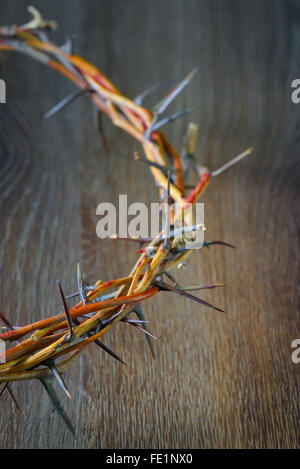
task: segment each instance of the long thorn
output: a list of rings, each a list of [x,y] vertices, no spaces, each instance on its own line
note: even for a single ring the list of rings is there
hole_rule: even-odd
[[[226,285],[225,283],[221,283],[217,284],[207,284],[201,285],[177,287],[181,290],[188,291],[202,290],[207,289],[213,289],[218,287],[222,287]]]
[[[136,305],[133,310],[133,311],[141,321],[144,321],[145,319],[144,315],[140,306],[138,305]],[[155,357],[155,356],[152,342],[150,336],[146,335],[145,336],[146,340],[151,353],[153,357],[154,359]],[[147,330],[147,327],[145,323],[141,326],[146,330]]]
[[[179,80],[174,79],[170,79],[163,82],[158,83],[148,88],[137,96],[133,101],[138,105],[141,106],[143,103],[144,99],[145,99],[150,96],[150,95],[156,91],[161,88],[177,82]]]
[[[13,330],[13,326],[12,325],[8,320],[5,315],[1,312],[0,313],[0,319],[6,327],[7,329],[12,330]]]
[[[236,249],[236,246],[233,245],[222,241],[216,240],[212,241],[204,241],[203,246],[204,247],[209,247],[211,245],[221,245],[235,249]]]
[[[65,393],[69,398],[70,399],[72,399],[72,397],[67,387],[63,378],[59,372],[55,364],[54,360],[50,360],[52,359],[45,361],[44,363],[50,368],[53,375],[57,380],[59,384]]]
[[[76,91],[71,94],[62,100],[53,107],[47,112],[43,115],[44,119],[48,119],[60,111],[75,100],[76,99],[82,95],[88,90],[84,89],[81,89],[78,91]]]
[[[81,275],[80,264],[78,261],[77,266],[77,285],[80,297],[83,305],[85,305],[86,301],[83,288],[82,276]]]
[[[198,110],[198,108],[194,108],[196,109],[190,109],[178,112],[170,116],[163,119],[156,123],[153,127],[153,131],[156,131],[160,129],[166,125],[180,118]]]
[[[218,176],[219,175],[230,168],[231,167],[239,162],[247,156],[252,153],[253,149],[254,148],[250,147],[242,153],[237,156],[228,162],[218,169],[214,171],[211,172],[211,176],[214,177]]]
[[[60,402],[54,387],[53,382],[53,378],[51,377],[42,377],[44,378],[40,378],[40,380],[46,391],[51,400],[52,404],[54,408],[58,413],[73,436],[75,439],[75,430],[69,418],[63,408]]]
[[[164,230],[164,237],[165,237],[163,245],[164,249],[169,250],[170,246],[170,209],[171,205],[170,188],[170,172],[168,172],[167,192],[167,209],[165,225]]]
[[[167,284],[163,282],[159,283],[154,283],[158,286],[159,286],[161,290],[172,291],[178,294],[194,301],[198,302],[198,303],[211,308],[220,312],[224,313],[225,311],[195,296],[188,293],[183,290],[177,288]]]
[[[126,363],[114,352],[102,342],[97,339],[93,342],[96,344],[107,353],[112,357],[114,358],[121,363],[126,366]]]
[[[115,353],[108,347],[104,344],[98,339],[95,339],[94,342],[97,345],[103,350],[111,356],[117,360],[124,365],[126,365],[126,363]],[[86,336],[90,337],[94,334],[92,332],[88,331],[86,334]],[[74,321],[76,325],[80,325],[80,323],[77,318]]]
[[[0,398],[2,395],[6,388],[7,389],[10,395],[13,400],[13,401],[17,408],[20,413],[22,412],[22,410],[15,396],[9,383],[10,382],[6,382],[3,386],[0,392]]]
[[[21,414],[22,412],[22,410],[19,404],[11,387],[9,383],[7,383],[7,389],[16,407]]]
[[[140,161],[150,166],[154,167],[158,169],[166,176],[168,175],[169,171],[170,170],[166,167],[159,164],[155,162],[153,162],[144,158],[137,152],[135,152],[134,155],[136,161]]]
[[[197,70],[195,69],[187,75],[163,100],[155,107],[154,115],[152,120],[145,133],[145,139],[149,139],[153,131],[153,129],[156,124],[159,117],[184,88],[185,88],[194,76]]]
[[[58,281],[59,288],[63,304],[67,322],[69,330],[69,337],[65,340],[71,340],[73,336],[73,327],[71,318],[67,305],[65,296],[61,286],[60,282]]]

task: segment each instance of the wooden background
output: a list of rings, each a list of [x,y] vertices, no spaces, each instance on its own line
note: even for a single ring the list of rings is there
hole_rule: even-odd
[[[73,402],[62,399],[79,435],[75,443],[56,413],[52,415],[50,402],[38,382],[13,384],[24,411],[20,416],[6,393],[1,400],[0,448],[294,448],[299,446],[299,365],[293,364],[291,342],[300,336],[300,326],[297,293],[299,258],[297,223],[299,216],[299,126],[300,105],[291,103],[291,81],[300,77],[300,1],[219,1],[169,0],[51,1],[35,0],[34,4],[48,18],[57,20],[60,26],[53,39],[62,44],[65,34],[76,34],[78,53],[99,67],[130,98],[152,84],[170,78],[181,78],[197,65],[199,72],[189,87],[177,100],[172,109],[178,111],[187,107],[200,106],[193,118],[200,128],[197,150],[199,161],[213,170],[250,145],[256,147],[253,155],[239,166],[215,180],[204,196],[207,239],[221,239],[239,246],[236,251],[216,246],[195,254],[186,271],[176,274],[178,279],[187,283],[225,281],[228,287],[204,293],[202,297],[226,309],[227,315],[223,315],[169,294],[162,294],[149,301],[144,311],[160,341],[155,343],[156,359],[151,358],[143,335],[124,324],[118,325],[103,341],[124,358],[128,366],[124,367],[92,345],[65,376],[73,395]],[[118,202],[118,194],[128,194],[128,201],[157,202],[157,191],[147,167],[133,160],[133,152],[139,145],[104,118],[103,127],[110,146],[109,156],[104,155],[97,129],[96,113],[86,96],[48,121],[43,121],[40,115],[74,89],[64,78],[26,57],[13,53],[2,58],[2,73],[7,83],[7,105],[1,105],[0,238],[1,308],[17,326],[55,313],[61,309],[56,280],[60,279],[66,292],[75,291],[75,266],[79,259],[90,281],[111,279],[128,273],[136,258],[135,246],[96,238],[96,206],[103,201]],[[1,0],[1,24],[27,22],[26,2]],[[165,129],[170,140],[180,149],[188,120],[183,120]]]

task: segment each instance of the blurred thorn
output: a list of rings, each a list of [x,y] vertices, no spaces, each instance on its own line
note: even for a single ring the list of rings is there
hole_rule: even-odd
[[[153,129],[157,122],[160,116],[180,93],[189,83],[195,75],[198,69],[195,69],[187,75],[165,98],[154,108],[152,121],[148,127],[145,132],[145,138],[150,139]]]
[[[175,79],[170,79],[156,84],[148,88],[140,94],[133,100],[137,105],[142,106],[144,100],[147,98],[156,91],[162,88],[177,82],[179,81]]]
[[[69,342],[72,340],[73,336],[73,327],[71,318],[67,305],[65,296],[60,283],[58,280],[58,284],[63,304],[67,322],[69,330],[69,334],[66,337],[64,341],[65,342]]]
[[[239,162],[247,156],[252,153],[253,149],[254,148],[250,147],[242,153],[237,156],[218,169],[214,171],[211,172],[211,176],[214,177],[218,176],[219,175],[233,166]]]
[[[140,161],[148,165],[156,168],[160,170],[166,177],[170,171],[167,167],[160,165],[159,163],[153,162],[147,159],[142,156],[137,152],[134,152],[134,157],[136,161]]]
[[[102,113],[103,112],[99,111],[97,113],[97,118],[98,128],[100,136],[101,144],[105,154],[105,156],[108,156],[110,150],[108,142],[104,132],[102,121]]]
[[[60,111],[75,100],[76,99],[81,96],[86,92],[87,92],[87,89],[81,89],[77,91],[76,91],[65,98],[58,103],[52,108],[47,112],[43,115],[44,119],[47,119],[51,117]]]
[[[160,129],[166,125],[174,121],[179,118],[187,115],[199,109],[197,108],[193,108],[195,109],[190,109],[178,112],[170,116],[163,119],[156,123],[153,127],[153,131],[156,131]]]
[[[232,248],[236,249],[236,246],[233,245],[222,241],[216,240],[212,241],[204,241],[203,243],[203,247],[209,247],[211,245],[221,245]]]
[[[12,330],[14,329],[12,325],[8,320],[5,315],[1,312],[0,313],[0,319],[6,327],[7,329]]]

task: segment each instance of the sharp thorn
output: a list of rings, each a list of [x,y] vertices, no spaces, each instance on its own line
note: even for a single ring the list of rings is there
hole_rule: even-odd
[[[4,384],[0,392],[0,398],[7,387],[9,383],[8,382],[4,383]]]
[[[12,325],[8,320],[5,315],[1,312],[0,313],[0,319],[4,325],[5,325],[7,329],[12,330],[13,330],[13,326]]]
[[[80,264],[78,261],[77,266],[77,285],[80,297],[83,305],[85,305],[86,301],[83,288],[82,276],[81,275]]]
[[[100,136],[101,143],[105,154],[107,156],[109,153],[109,145],[104,133],[104,131],[102,123],[102,113],[100,110],[97,114],[98,127]]]
[[[133,310],[133,311],[141,321],[145,321],[145,318],[141,308],[139,305],[136,305]],[[145,338],[147,342],[148,346],[153,357],[154,359],[155,357],[153,346],[151,339],[149,335],[145,335]],[[146,330],[147,330],[147,327],[144,323],[142,327]]]
[[[97,338],[94,342],[102,349],[106,352],[112,357],[119,361],[121,363],[126,366],[126,363],[114,352],[108,347],[100,341]]]
[[[136,161],[140,161],[150,166],[154,167],[158,169],[166,176],[167,176],[170,171],[168,168],[157,163],[150,161],[145,158],[144,158],[137,152],[135,152],[134,155]]]
[[[148,139],[150,138],[154,128],[160,115],[164,112],[171,103],[180,93],[188,84],[194,76],[197,70],[195,69],[187,75],[161,102],[156,106],[153,112],[153,116],[152,120],[150,124],[145,132],[145,138]]]
[[[63,304],[67,322],[69,330],[69,333],[67,339],[66,337],[66,341],[70,341],[72,339],[73,335],[73,327],[71,318],[67,305],[65,296],[60,283],[58,280],[58,284]]]
[[[216,240],[214,241],[204,241],[203,246],[204,247],[209,247],[211,245],[221,245],[232,248],[236,249],[236,246],[233,245],[222,241]]]
[[[78,91],[76,91],[65,98],[58,103],[47,112],[43,115],[44,119],[48,119],[64,108],[87,91],[86,89],[81,89]]]
[[[191,113],[196,111],[198,109],[189,109],[187,110],[181,111],[176,113],[157,122],[153,127],[153,131],[156,131],[160,129],[170,123],[178,119]]]
[[[75,434],[75,430],[69,418],[63,408],[60,402],[54,387],[53,382],[53,378],[51,377],[42,377],[44,378],[39,378],[47,393],[50,398],[51,401],[54,408],[60,416],[69,430],[72,434],[75,439]]]
[[[253,149],[251,146],[250,148],[249,148],[228,162],[218,169],[214,171],[211,172],[211,176],[214,177],[218,176],[219,175],[233,166],[239,162],[247,156],[252,153]]]
[[[70,399],[72,399],[72,397],[67,387],[63,378],[59,372],[55,364],[54,360],[46,360],[48,361],[44,362],[51,370],[51,371],[53,375],[57,380],[59,384],[65,393],[69,398]]]
[[[137,96],[134,100],[135,104],[139,105],[140,107],[143,103],[143,101],[153,93],[159,89],[161,88],[177,82],[178,80],[173,79],[169,79],[169,80],[164,81],[154,85],[148,88]]]
[[[167,204],[168,208],[167,209],[165,225],[164,230],[164,241],[163,245],[164,249],[169,250],[170,246],[170,209],[171,205],[170,188],[170,173],[168,170],[167,194]]]
[[[0,398],[2,395],[6,388],[7,389],[15,405],[20,413],[22,413],[22,410],[16,398],[14,393],[13,392],[9,382],[6,382],[3,386],[0,392]]]
[[[159,283],[155,283],[156,285],[160,287],[161,290],[170,291],[172,291],[180,295],[197,302],[198,303],[211,308],[220,312],[224,313],[225,311],[203,300],[180,289],[167,284],[163,282]]]
[[[183,90],[190,82],[195,75],[197,71],[197,68],[196,68],[190,72],[166,97],[155,106],[154,110],[154,114],[158,116],[162,114],[173,101]]]
[[[79,292],[74,292],[76,293],[73,293],[69,295],[66,296],[66,300],[79,296],[80,296]]]
[[[187,291],[191,291],[207,289],[213,289],[218,287],[222,287],[226,285],[225,283],[221,283],[217,284],[208,284],[191,286],[177,287],[178,288],[181,290]]]

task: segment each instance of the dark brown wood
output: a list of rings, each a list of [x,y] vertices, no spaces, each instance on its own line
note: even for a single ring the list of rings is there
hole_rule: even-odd
[[[31,448],[292,448],[299,447],[299,365],[293,364],[291,342],[300,335],[297,289],[299,258],[297,231],[299,215],[299,127],[300,105],[291,103],[291,81],[299,76],[299,1],[177,1],[37,1],[33,3],[48,19],[56,19],[60,25],[55,37],[61,43],[65,34],[77,34],[77,52],[98,67],[130,98],[155,82],[183,76],[198,65],[198,75],[172,107],[176,111],[192,106],[201,106],[193,118],[200,128],[197,149],[199,161],[213,170],[249,146],[255,146],[254,154],[237,167],[213,181],[204,196],[207,239],[221,239],[238,246],[237,251],[215,245],[194,255],[185,271],[174,275],[188,283],[226,282],[227,287],[201,294],[204,299],[226,309],[226,316],[168,293],[162,293],[149,301],[144,311],[160,341],[155,344],[156,360],[152,359],[142,334],[123,322],[104,337],[104,342],[125,360],[129,366],[124,367],[95,346],[91,346],[65,376],[74,400],[62,399],[79,436],[75,443],[56,414],[52,414],[49,400],[39,382],[14,384],[13,389],[23,409],[21,416],[6,392],[1,398],[0,448]],[[19,325],[62,311],[56,280],[61,280],[66,295],[76,289],[76,261],[91,281],[126,275],[136,258],[134,245],[115,241],[100,241],[96,235],[96,206],[103,201],[117,202],[119,194],[128,194],[128,201],[157,201],[157,191],[147,167],[134,161],[133,152],[140,146],[103,117],[103,127],[111,152],[106,156],[101,146],[95,110],[85,96],[46,122],[40,115],[75,88],[63,78],[28,58],[15,54],[4,55],[2,69],[7,85],[7,104],[1,105],[0,230],[0,308],[14,325]],[[1,24],[27,22],[25,3],[5,0],[1,2]],[[167,135],[177,148],[181,147],[187,119],[168,126]]]

